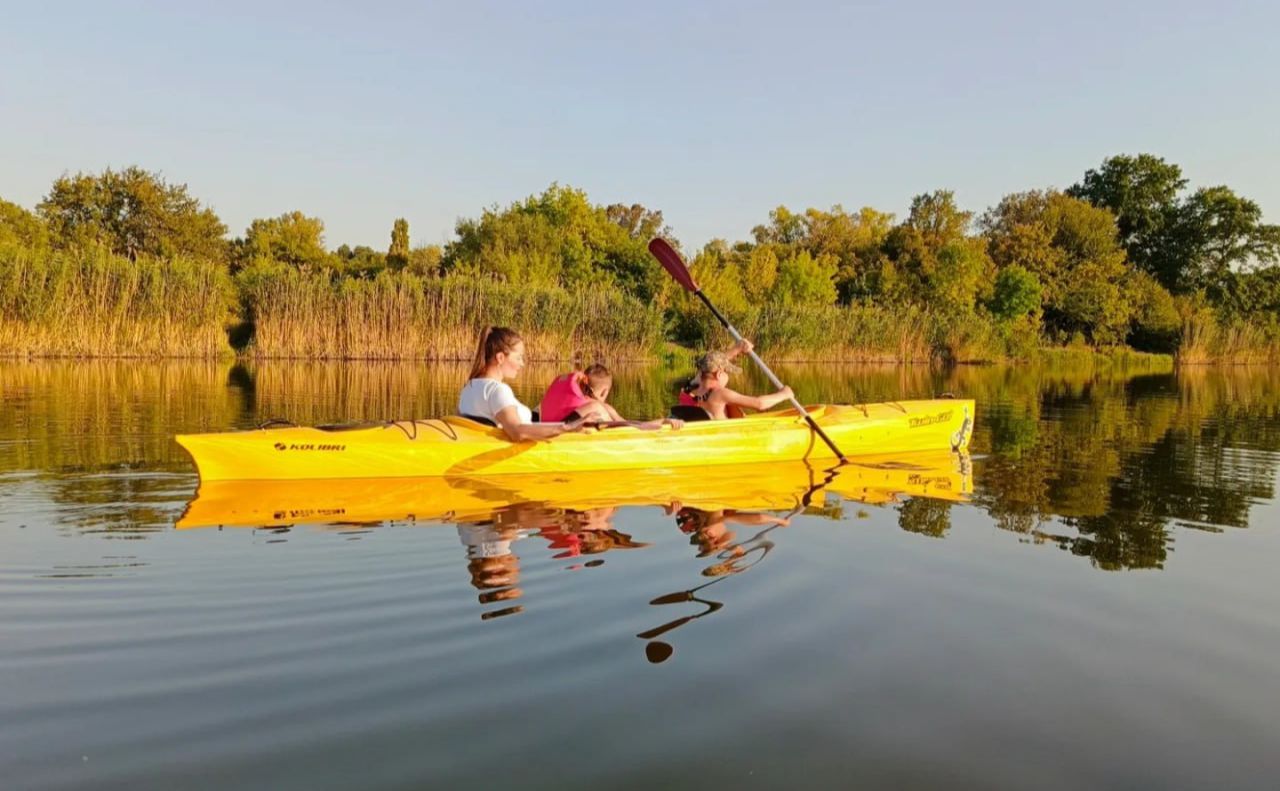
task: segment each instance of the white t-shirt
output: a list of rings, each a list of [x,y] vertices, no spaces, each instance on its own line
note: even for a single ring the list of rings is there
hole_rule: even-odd
[[[484,378],[476,378],[468,381],[461,390],[458,408],[460,414],[482,417],[496,421],[496,414],[506,407],[515,406],[522,424],[532,423],[532,411],[517,400],[510,386],[500,381]]]
[[[489,525],[467,525],[459,524],[457,530],[462,544],[467,547],[467,555],[468,559],[500,557],[512,554],[511,544],[513,540],[525,538],[529,533],[524,530],[508,531],[502,532]]]

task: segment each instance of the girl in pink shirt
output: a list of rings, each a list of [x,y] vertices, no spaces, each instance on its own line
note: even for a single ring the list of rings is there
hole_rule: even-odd
[[[620,416],[606,401],[612,382],[612,375],[604,365],[593,364],[584,371],[574,371],[557,377],[548,388],[539,407],[540,420],[546,422],[559,422],[568,419],[571,414],[603,421],[621,420]]]
[[[612,374],[604,365],[596,363],[581,371],[574,371],[556,378],[545,393],[539,408],[539,420],[551,422],[585,420],[591,422],[627,422],[607,400],[612,384]],[[665,423],[679,429],[684,423],[676,419],[663,419],[634,424],[642,428],[657,428]]]

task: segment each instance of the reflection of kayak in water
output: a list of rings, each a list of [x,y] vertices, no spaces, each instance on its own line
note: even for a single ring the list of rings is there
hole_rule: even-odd
[[[496,511],[523,503],[576,511],[631,505],[666,505],[676,502],[695,509],[789,510],[810,502],[821,504],[823,491],[857,502],[881,503],[903,496],[964,500],[972,487],[967,454],[935,453],[861,458],[832,470],[802,462],[704,467],[696,470],[669,468],[564,474],[289,481],[204,481],[176,526],[180,528],[221,525],[261,526],[312,523],[397,521],[406,520],[462,522],[486,519]]]
[[[563,435],[547,441],[510,442],[501,430],[459,417],[390,423],[377,426],[339,429],[296,427],[178,436],[177,440],[192,456],[202,481],[256,479],[372,478],[578,472],[661,467],[706,467],[710,464],[743,464],[835,458],[795,410],[760,413],[736,420],[693,422],[679,430],[620,427]],[[812,406],[807,411],[849,458],[878,454],[966,449],[973,426],[974,401],[942,399],[848,406]]]

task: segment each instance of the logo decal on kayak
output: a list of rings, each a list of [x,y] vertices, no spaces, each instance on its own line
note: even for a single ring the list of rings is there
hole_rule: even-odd
[[[273,519],[277,521],[287,519],[301,519],[319,517],[332,517],[345,515],[346,508],[329,508],[293,509],[273,511]]]
[[[930,488],[937,490],[952,490],[952,482],[950,478],[946,476],[928,476],[917,474],[908,475],[908,485]]]
[[[969,410],[966,406],[963,411],[963,421],[959,429],[951,436],[951,445],[953,451],[957,451],[967,446],[970,435],[973,427],[973,423],[969,414]]]
[[[916,428],[950,422],[952,415],[952,410],[938,413],[931,415],[909,418],[909,428]]]
[[[296,443],[288,444],[278,442],[274,444],[274,448],[280,451],[345,451],[347,446],[338,444],[300,444]]]

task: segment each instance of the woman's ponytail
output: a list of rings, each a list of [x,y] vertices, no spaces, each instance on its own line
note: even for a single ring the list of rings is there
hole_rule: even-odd
[[[486,370],[496,359],[497,353],[502,352],[510,354],[522,339],[515,331],[509,328],[486,325],[481,331],[476,352],[469,375],[468,380],[479,378],[483,376]]]

